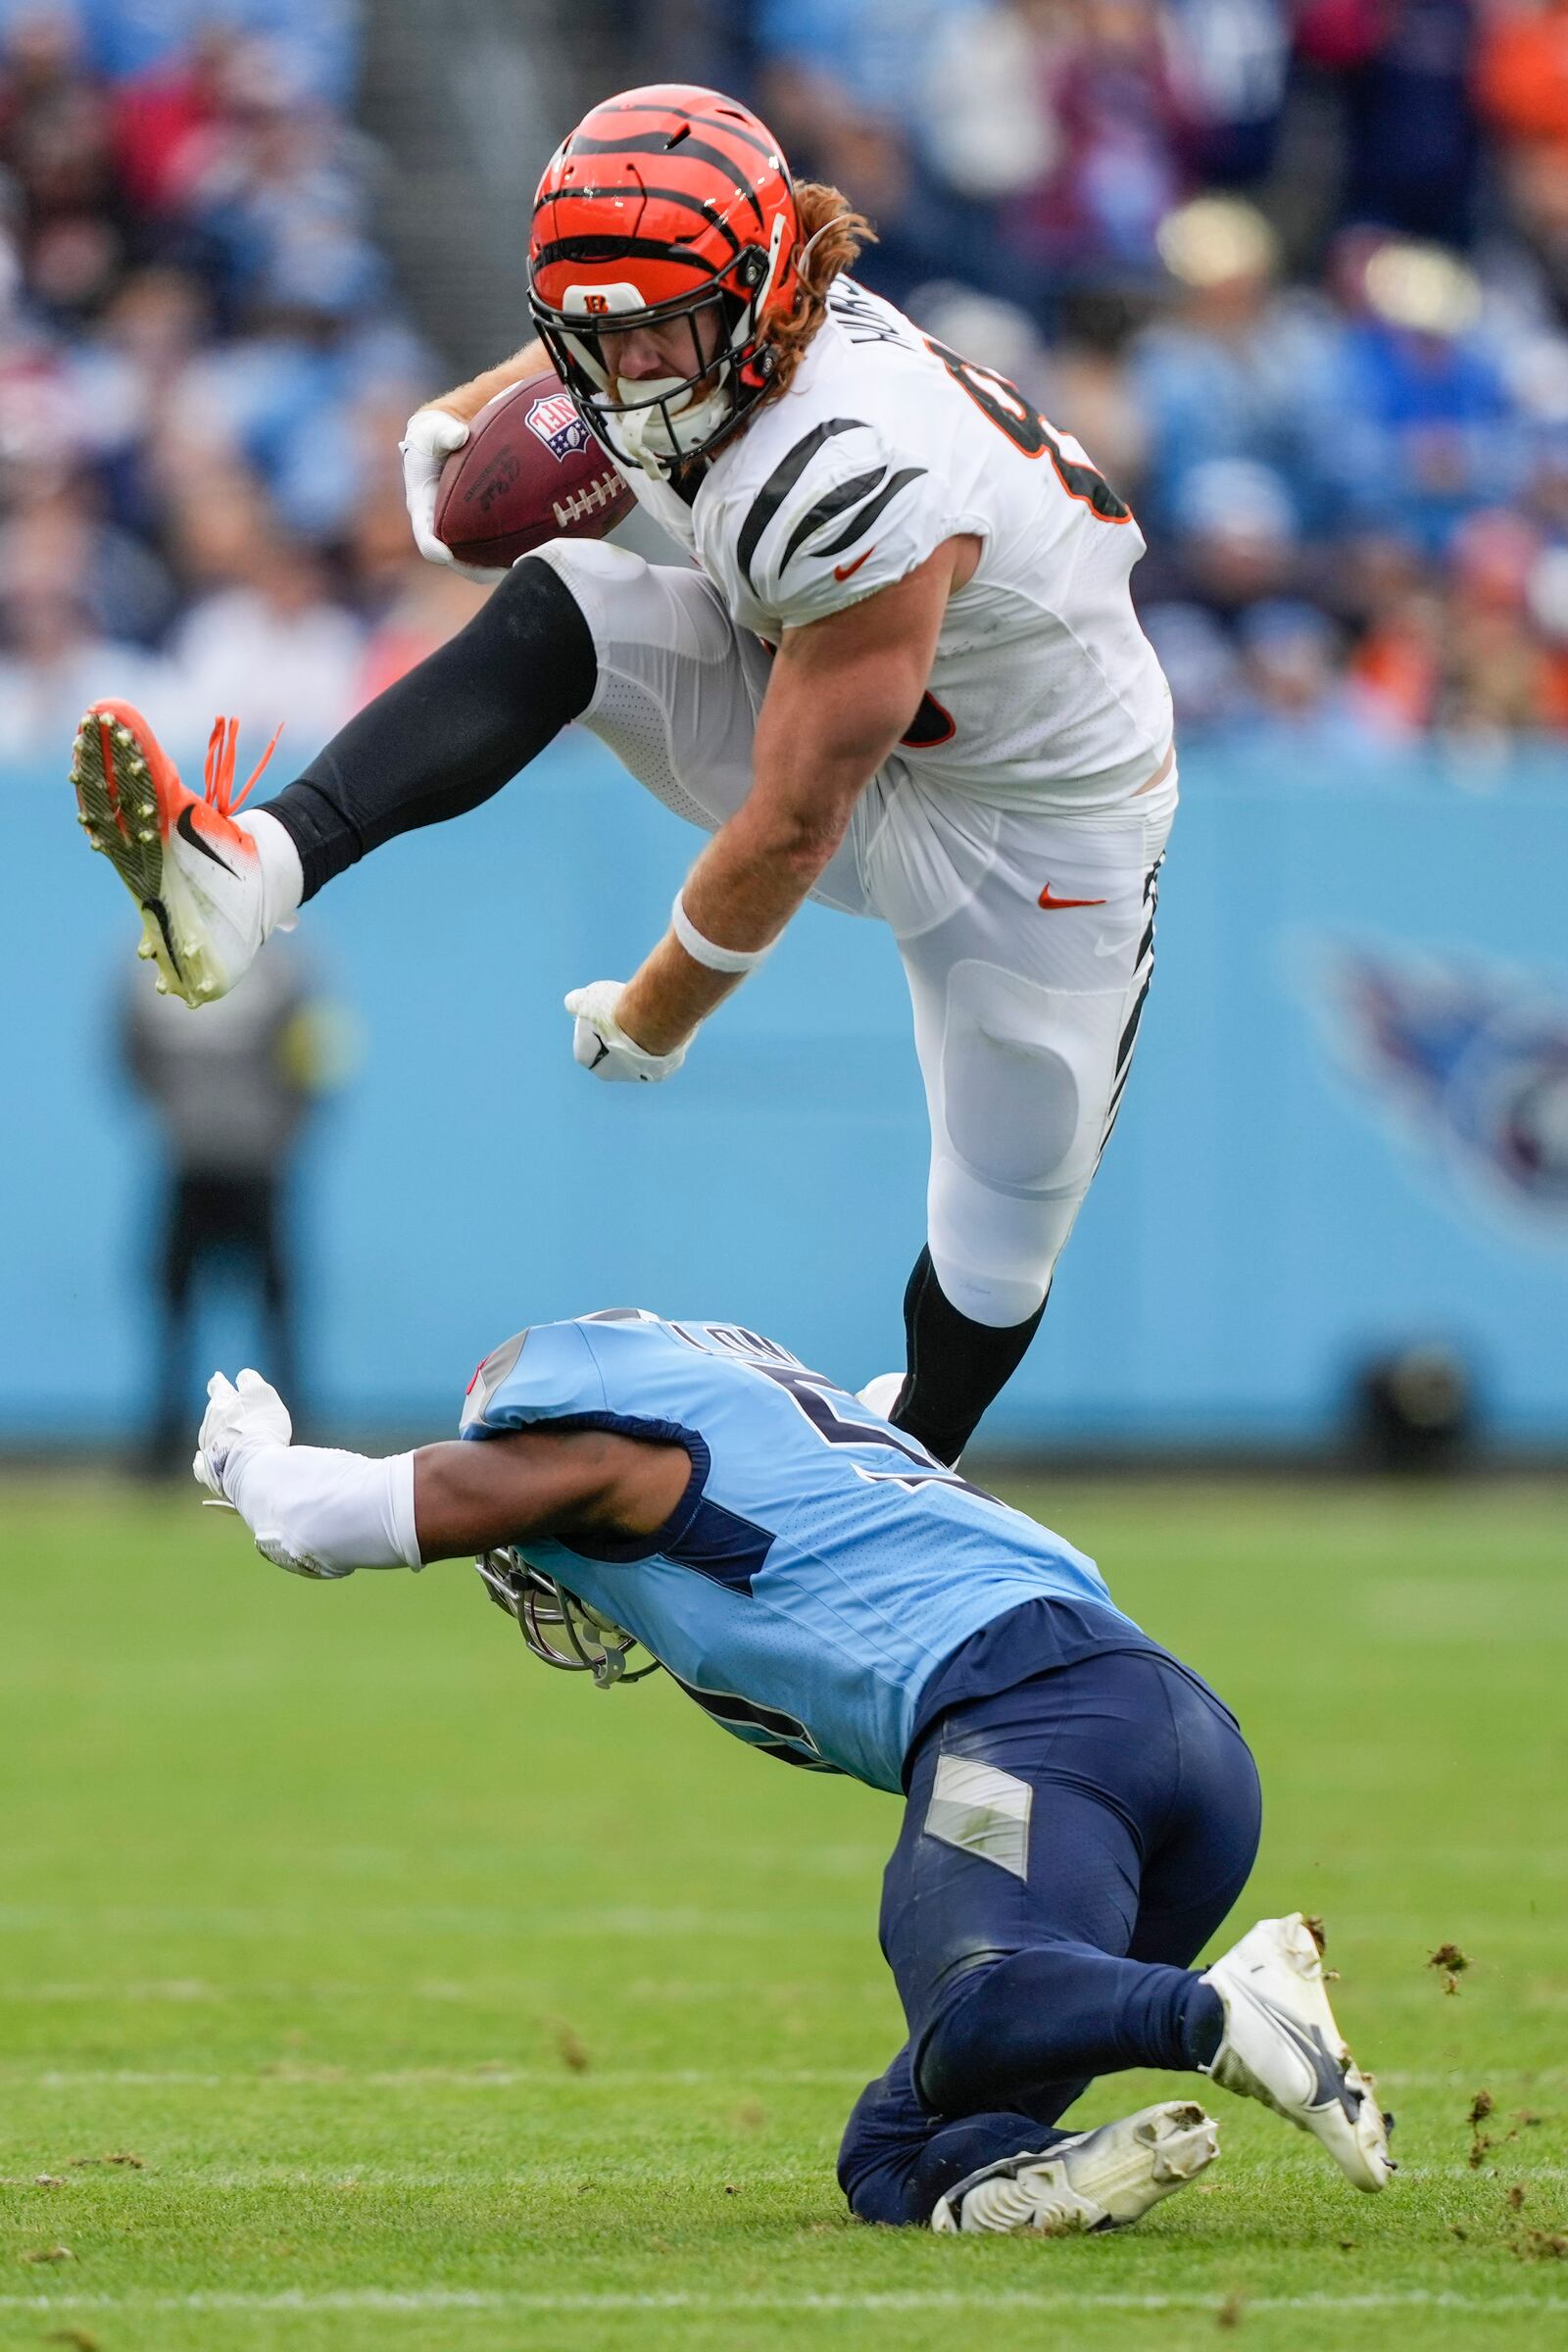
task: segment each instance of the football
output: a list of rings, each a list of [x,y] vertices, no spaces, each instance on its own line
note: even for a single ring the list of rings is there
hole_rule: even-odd
[[[435,531],[460,561],[483,567],[506,567],[549,540],[564,536],[601,538],[635,503],[631,490],[587,428],[555,371],[545,370],[496,395],[475,417],[468,439],[444,467],[435,514]]]

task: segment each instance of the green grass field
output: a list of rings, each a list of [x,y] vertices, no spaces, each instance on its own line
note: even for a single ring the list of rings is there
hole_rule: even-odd
[[[1269,1814],[1247,1915],[1297,1905],[1327,1915],[1340,2017],[1399,2116],[1400,2179],[1380,2200],[1357,2196],[1303,2136],[1215,2091],[1222,2162],[1131,2233],[1087,2241],[944,2240],[849,2225],[831,2176],[842,2117],[902,2035],[873,1934],[880,1867],[898,1821],[891,1799],[750,1758],[661,1682],[606,1694],[536,1666],[466,1569],[310,1587],[262,1564],[231,1518],[85,1479],[0,1489],[6,1573],[0,1680],[6,1875],[0,1893],[0,2347],[74,2344],[81,2351],[479,2352],[515,2344],[586,2352],[937,2351],[967,2345],[1284,2348],[1559,2346],[1568,2341],[1568,1492],[1076,1486],[1020,1495],[1099,1556],[1122,1601],[1217,1683],[1260,1751]],[[1094,2120],[1162,2093],[1147,2076],[1101,2083],[1080,2112]],[[1449,1941],[1471,1958],[1452,1998],[1427,1955]],[[1495,2102],[1477,2138],[1467,2116],[1481,2090]]]

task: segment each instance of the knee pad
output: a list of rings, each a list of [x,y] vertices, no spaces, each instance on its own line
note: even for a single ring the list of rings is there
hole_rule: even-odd
[[[940,1063],[939,1109],[928,1202],[928,1246],[941,1288],[954,1306],[974,1321],[996,1327],[1023,1322],[1039,1310],[1098,1161],[1112,1076],[1123,992],[1087,993],[1050,989],[988,963],[956,964],[949,975]]]
[[[533,551],[530,560],[546,564],[574,594],[579,583],[585,585],[590,595],[597,589],[602,593],[636,584],[651,569],[646,560],[632,551],[606,541],[564,538],[550,541]]]
[[[1046,1302],[1056,1259],[1070,1230],[1076,1203],[1063,1215],[1054,1204],[1009,1202],[961,1182],[962,1172],[950,1168],[934,1172],[928,1215],[928,1250],[940,1289],[953,1307],[971,1322],[995,1329],[1007,1329],[1032,1320]]]

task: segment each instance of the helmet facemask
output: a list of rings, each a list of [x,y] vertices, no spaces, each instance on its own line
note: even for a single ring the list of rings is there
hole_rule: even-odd
[[[633,284],[567,285],[561,310],[546,306],[535,287],[529,304],[543,343],[585,422],[613,459],[658,476],[712,449],[760,399],[773,372],[774,356],[762,337],[765,305],[779,269],[785,222],[776,220],[767,253],[755,245],[741,250],[728,269],[695,293],[649,306]],[[691,365],[688,373],[635,380],[618,376],[610,365],[604,338],[670,325],[682,320],[690,337]],[[704,322],[710,320],[717,330],[705,336]]]
[[[657,1657],[635,1666],[631,1655],[640,1645],[636,1638],[585,1604],[552,1577],[525,1560],[515,1548],[508,1547],[480,1554],[474,1563],[494,1602],[516,1621],[528,1649],[545,1664],[566,1671],[588,1672],[597,1688],[608,1689],[620,1682],[633,1683],[660,1669]]]

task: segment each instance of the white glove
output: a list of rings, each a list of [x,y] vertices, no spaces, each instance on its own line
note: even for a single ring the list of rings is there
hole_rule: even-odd
[[[209,1403],[201,1425],[192,1471],[198,1483],[233,1507],[251,1524],[238,1491],[243,1474],[259,1454],[270,1450],[287,1451],[292,1442],[292,1419],[279,1394],[253,1369],[242,1369],[235,1385],[218,1371],[208,1383]],[[299,1553],[273,1536],[253,1530],[258,1549],[273,1564],[312,1579],[333,1579],[353,1572],[352,1568],[324,1566],[318,1559]]]
[[[208,1385],[209,1401],[199,1433],[193,1475],[213,1494],[233,1504],[232,1485],[245,1454],[262,1445],[287,1446],[292,1443],[292,1419],[279,1394],[253,1369],[243,1369],[234,1385],[220,1372],[215,1372]]]
[[[615,981],[599,981],[566,994],[564,1008],[575,1016],[573,1050],[575,1061],[600,1079],[612,1082],[659,1082],[673,1073],[682,1064],[688,1048],[683,1044],[662,1056],[643,1050],[620,1027],[614,1013],[625,985]]]
[[[451,550],[435,533],[434,522],[440,477],[447,460],[469,439],[469,425],[445,409],[429,406],[413,414],[398,448],[402,454],[406,502],[417,550],[423,558],[477,582],[492,583],[506,576],[506,567],[484,568],[460,563]]]

